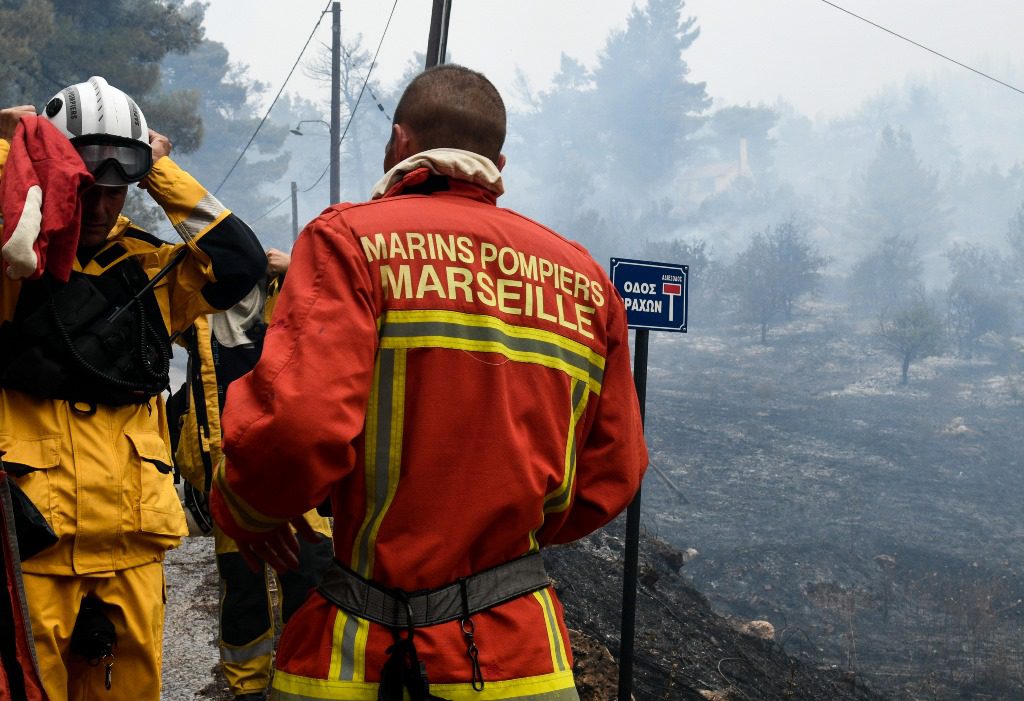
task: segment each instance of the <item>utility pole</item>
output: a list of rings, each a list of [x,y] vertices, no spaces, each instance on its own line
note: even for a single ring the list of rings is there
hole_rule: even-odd
[[[340,2],[332,2],[331,101],[330,142],[330,205],[340,202],[340,169],[339,165],[340,151],[340,63],[341,50],[340,29]]]
[[[297,185],[296,181],[291,181],[291,202],[292,218],[293,240],[293,245],[297,238],[299,233],[298,222],[298,212],[297,189]]]
[[[446,48],[451,6],[451,0],[433,0],[433,4],[426,57],[425,68],[430,68],[437,65],[445,63]]]

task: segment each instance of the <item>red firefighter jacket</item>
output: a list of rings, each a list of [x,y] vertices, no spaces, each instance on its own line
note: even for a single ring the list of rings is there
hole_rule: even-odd
[[[366,578],[407,591],[435,588],[554,543],[572,541],[604,525],[631,501],[648,461],[630,368],[624,307],[602,268],[579,246],[519,214],[495,206],[497,186],[460,180],[456,169],[422,167],[407,173],[380,200],[331,207],[303,230],[256,369],[230,386],[223,418],[225,462],[215,477],[211,506],[215,518],[232,537],[243,540],[332,499],[336,558]],[[388,630],[336,611],[317,595],[291,621],[281,644],[275,687],[298,698],[369,698],[392,636]],[[493,698],[571,698],[571,659],[558,601],[550,588],[475,616],[482,671]],[[437,695],[456,698],[471,675],[458,622],[417,631],[416,642]]]

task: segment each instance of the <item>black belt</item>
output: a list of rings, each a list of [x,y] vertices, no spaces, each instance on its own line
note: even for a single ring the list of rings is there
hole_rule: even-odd
[[[533,553],[435,589],[407,593],[400,590],[386,588],[362,577],[336,561],[324,572],[317,591],[326,599],[346,612],[374,622],[394,628],[429,626],[461,619],[519,597],[547,587],[549,582],[540,553]]]

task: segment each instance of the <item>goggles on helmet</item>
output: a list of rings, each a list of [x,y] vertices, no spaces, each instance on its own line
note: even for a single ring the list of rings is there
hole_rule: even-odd
[[[81,157],[87,169],[94,177],[95,184],[106,186],[123,186],[140,181],[150,171],[152,164],[152,149],[148,144],[135,139],[104,134],[93,134],[72,138],[71,142]]]

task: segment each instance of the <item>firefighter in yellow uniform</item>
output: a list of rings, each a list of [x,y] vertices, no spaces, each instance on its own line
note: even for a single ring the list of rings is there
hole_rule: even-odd
[[[251,230],[169,158],[170,140],[150,130],[135,101],[99,77],[61,90],[45,107],[44,117],[24,116],[21,125],[49,120],[48,132],[71,142],[94,183],[81,194],[81,218],[72,270],[66,283],[46,273],[14,280],[6,247],[0,293],[0,445],[8,469],[54,530],[58,542],[24,564],[28,605],[44,688],[50,699],[156,701],[160,698],[165,585],[162,559],[186,532],[185,518],[174,488],[166,414],[161,392],[167,385],[170,334],[188,328],[197,317],[234,305],[264,272],[264,254]],[[146,233],[120,214],[129,185],[137,181],[163,210],[185,243],[172,245]],[[11,117],[35,110],[17,107],[0,113],[0,163],[20,164],[19,135],[26,127],[11,130]],[[47,222],[44,193],[43,231],[54,222]]]
[[[220,583],[220,630],[219,643],[221,666],[233,695],[239,701],[263,699],[270,680],[274,638],[274,618],[268,583],[269,571],[254,572],[245,563],[234,541],[210,520],[204,502],[212,481],[212,468],[222,459],[220,416],[228,384],[250,370],[260,356],[263,336],[290,260],[288,255],[273,248],[267,252],[269,285],[258,284],[244,299],[227,311],[199,318],[183,338],[190,354],[186,382],[172,400],[171,419],[172,436],[177,434],[174,461],[186,483],[184,489],[186,507],[202,532],[213,532]],[[314,510],[305,515],[306,520],[324,539],[316,544],[303,541],[299,569],[278,574],[281,613],[284,621],[302,604],[332,559],[331,523]]]

